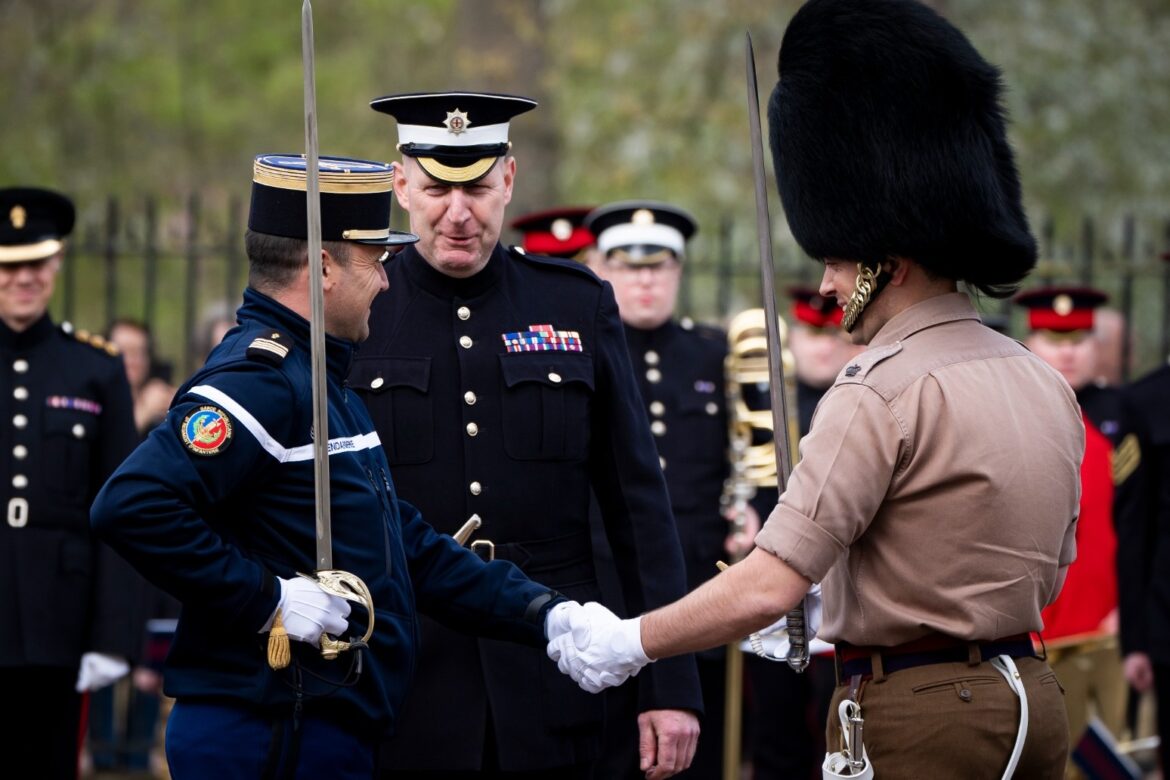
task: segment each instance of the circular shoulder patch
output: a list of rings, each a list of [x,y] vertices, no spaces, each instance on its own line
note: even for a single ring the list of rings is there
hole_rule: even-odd
[[[210,456],[222,452],[232,441],[232,426],[229,418],[223,410],[214,406],[206,405],[198,408],[187,415],[182,422],[181,431],[184,444],[188,450],[196,454]]]

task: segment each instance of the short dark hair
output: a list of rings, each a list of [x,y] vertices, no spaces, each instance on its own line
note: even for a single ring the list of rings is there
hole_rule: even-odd
[[[245,234],[245,246],[250,268],[248,282],[250,286],[262,292],[279,291],[289,286],[307,262],[307,244],[305,240],[256,232],[249,229]],[[350,258],[350,244],[343,241],[324,241],[321,246],[341,265],[347,265]]]

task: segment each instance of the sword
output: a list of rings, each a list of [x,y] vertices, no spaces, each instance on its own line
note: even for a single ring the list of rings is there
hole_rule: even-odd
[[[306,154],[307,244],[310,284],[310,326],[314,469],[316,520],[316,570],[312,576],[325,591],[363,605],[368,611],[368,627],[359,644],[364,645],[372,635],[374,624],[372,597],[365,583],[353,573],[333,569],[331,533],[331,501],[330,494],[324,313],[319,166],[315,82],[314,33],[311,1],[304,0],[302,8],[302,41]],[[320,642],[323,658],[333,659],[356,643],[337,640],[323,633]]]
[[[778,489],[783,494],[792,469],[792,454],[789,440],[787,423],[789,412],[782,389],[784,385],[784,368],[780,353],[780,339],[775,294],[775,285],[770,223],[764,167],[758,86],[751,38],[749,32],[746,37],[746,75],[749,121],[755,190],[757,235],[760,254],[762,295],[764,299],[770,401],[773,424],[773,442],[776,454]],[[803,672],[808,664],[809,658],[804,599],[787,614],[787,629],[790,645],[787,662],[795,672]]]

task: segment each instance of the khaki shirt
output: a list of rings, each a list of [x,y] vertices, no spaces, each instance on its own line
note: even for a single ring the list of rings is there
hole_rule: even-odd
[[[814,582],[823,581],[824,622],[818,636],[830,642],[891,646],[937,631],[965,639],[994,639],[1042,628],[1040,610],[1052,599],[1059,568],[1073,561],[1085,430],[1073,392],[1060,375],[1018,343],[982,325],[966,294],[954,293],[930,298],[896,315],[874,336],[869,349],[844,368],[817,408],[809,434],[800,443],[801,457],[779,502],[755,541]]]

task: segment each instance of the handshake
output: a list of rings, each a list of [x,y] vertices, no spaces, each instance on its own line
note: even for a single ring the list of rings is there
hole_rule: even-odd
[[[598,693],[606,688],[619,685],[637,674],[650,660],[643,650],[640,629],[641,617],[622,620],[600,603],[590,602],[583,605],[572,601],[558,604],[550,611],[546,620],[545,631],[548,639],[547,654],[557,664],[560,671],[568,675],[584,690],[590,693]]]

